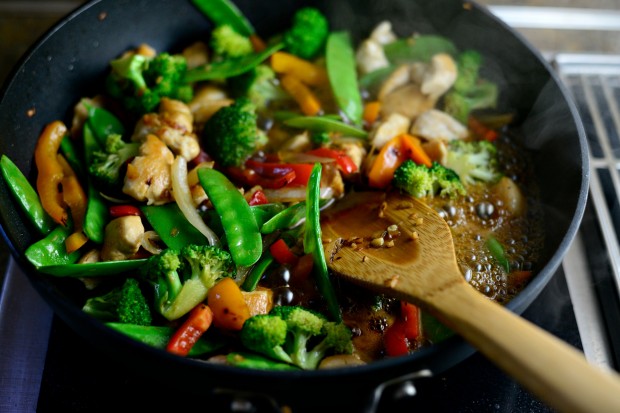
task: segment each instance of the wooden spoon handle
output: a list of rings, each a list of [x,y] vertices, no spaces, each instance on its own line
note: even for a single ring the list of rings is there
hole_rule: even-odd
[[[620,376],[614,372],[601,369],[588,363],[583,354],[573,347],[542,329],[486,298],[466,282],[453,284],[431,296],[425,303],[430,306],[429,311],[478,349],[524,387],[551,406],[561,412],[620,412]]]

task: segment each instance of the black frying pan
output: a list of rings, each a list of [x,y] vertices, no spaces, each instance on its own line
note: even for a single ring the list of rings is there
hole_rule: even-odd
[[[515,134],[533,154],[545,214],[546,240],[538,273],[528,286],[507,306],[519,314],[527,308],[553,276],[577,230],[586,204],[589,166],[585,138],[576,110],[550,66],[520,37],[480,7],[456,0],[376,1],[370,0],[308,1],[294,0],[261,2],[248,0],[236,2],[264,38],[283,30],[294,10],[310,3],[324,10],[333,28],[350,30],[356,40],[362,39],[381,20],[390,20],[401,37],[415,32],[440,34],[451,38],[459,48],[475,48],[485,54],[488,70],[484,75],[499,83],[502,91],[501,106],[517,112]],[[57,119],[69,121],[73,105],[83,96],[94,94],[101,86],[108,62],[126,49],[145,42],[160,50],[176,50],[193,39],[207,36],[212,26],[188,1],[148,0],[101,0],[91,2],[70,15],[45,35],[27,54],[3,88],[0,103],[0,152],[9,156],[26,175],[34,179],[33,152],[36,140],[45,124]],[[174,377],[174,382],[166,380],[166,385],[197,392],[211,391],[217,388],[263,392],[285,403],[340,403],[349,405],[384,381],[425,369],[438,374],[468,357],[474,351],[461,338],[455,337],[405,357],[386,360],[355,368],[291,373],[242,370],[176,357],[132,341],[107,329],[99,322],[82,313],[69,282],[37,273],[23,256],[24,249],[35,240],[33,232],[12,200],[6,185],[0,182],[1,205],[0,218],[3,233],[16,259],[36,289],[64,321],[96,346],[127,360],[127,365],[155,377]],[[309,394],[308,385],[315,389]]]

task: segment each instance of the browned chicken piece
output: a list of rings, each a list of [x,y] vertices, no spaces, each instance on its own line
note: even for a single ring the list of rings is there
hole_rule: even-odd
[[[134,158],[127,166],[127,171],[123,188],[123,192],[137,200],[152,205],[160,205],[173,201],[171,190],[171,165],[174,159],[174,155],[164,142],[154,135],[148,134],[139,149],[139,155]]]
[[[188,106],[184,103],[180,101],[167,98],[162,98],[160,104],[158,113],[153,113],[145,114],[137,123],[132,136],[132,141],[142,142],[147,135],[151,134],[155,135],[163,141],[174,153],[179,155],[189,161],[198,156],[200,152],[200,148],[197,136],[193,132],[193,116]]]
[[[188,105],[194,118],[196,124],[201,125],[211,118],[213,114],[223,107],[231,105],[235,100],[230,99],[226,92],[217,86],[212,85],[208,85],[199,89],[195,94],[193,99]]]
[[[369,141],[371,145],[378,149],[380,149],[390,140],[397,136],[408,132],[410,127],[411,123],[408,117],[398,112],[390,113],[390,114],[378,123],[374,125],[369,135]]]
[[[142,237],[144,233],[144,228],[140,216],[123,216],[112,220],[107,225],[105,229],[104,241],[101,253],[101,259],[104,261],[115,261],[129,259],[137,253],[140,247]]]
[[[434,141],[438,140],[445,141],[468,138],[469,134],[467,128],[457,120],[445,112],[435,109],[431,109],[419,115],[411,128],[410,133],[423,138],[428,141]]]
[[[191,69],[202,66],[207,64],[209,60],[209,56],[208,45],[204,42],[199,41],[192,44],[183,50],[182,54],[185,58],[187,63],[187,68]]]

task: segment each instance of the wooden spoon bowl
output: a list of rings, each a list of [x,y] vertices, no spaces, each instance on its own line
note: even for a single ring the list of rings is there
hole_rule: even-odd
[[[554,408],[564,412],[620,412],[620,377],[616,373],[590,365],[578,350],[484,296],[465,281],[457,262],[450,228],[442,217],[433,209],[420,200],[396,193],[355,193],[326,212],[321,224],[328,267],[336,274],[368,288],[415,304],[435,317],[462,337],[531,392]],[[401,232],[392,245],[379,245],[378,236],[382,231],[388,231],[392,230]],[[363,234],[360,233],[360,222],[364,222]]]

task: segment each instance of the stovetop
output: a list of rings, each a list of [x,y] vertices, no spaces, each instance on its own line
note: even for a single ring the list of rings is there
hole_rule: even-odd
[[[590,196],[580,230],[561,267],[540,295],[524,313],[524,317],[582,351],[590,363],[618,370],[620,366],[620,265],[620,249],[617,235],[620,230],[620,177],[618,173],[620,154],[620,56],[560,53],[548,56],[577,103],[588,137],[591,154],[591,181]],[[132,372],[109,355],[94,348],[55,316],[30,285],[15,263],[10,259],[0,294],[0,412],[94,412],[134,408],[144,411],[181,410],[185,408],[227,412],[289,411],[274,400],[247,399],[190,394],[164,394],[153,398],[154,389],[165,391],[165,383]],[[373,412],[396,411],[503,412],[553,412],[481,355],[475,354],[443,374],[406,383],[385,393]],[[302,406],[292,412],[304,412]]]

